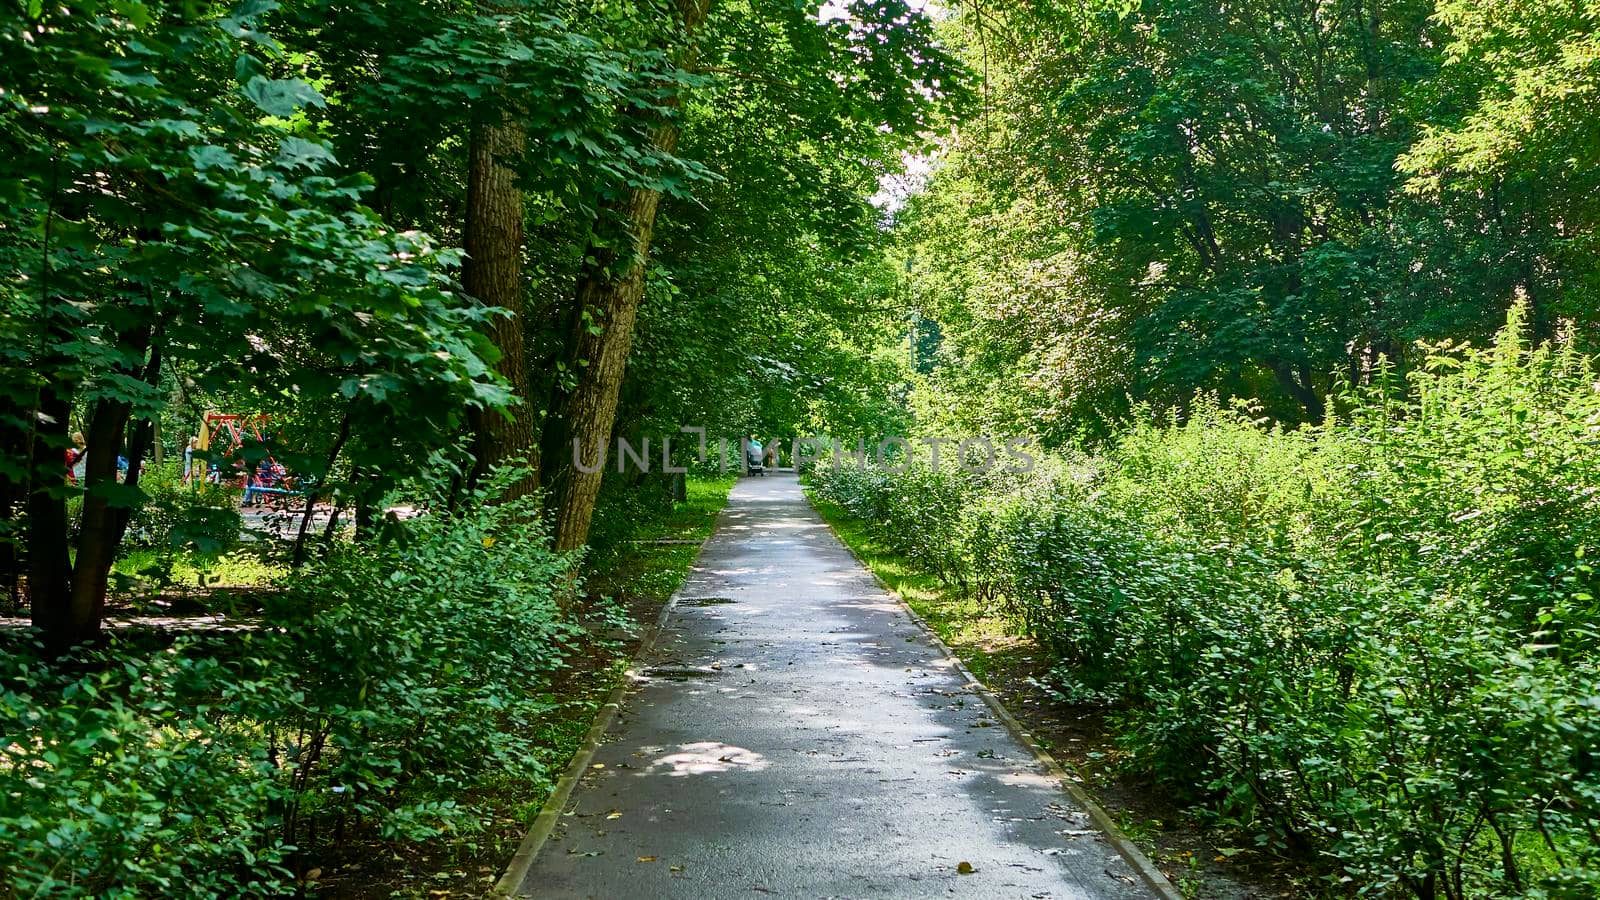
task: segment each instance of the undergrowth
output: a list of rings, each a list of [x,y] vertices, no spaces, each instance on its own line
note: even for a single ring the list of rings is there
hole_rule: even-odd
[[[1055,682],[1073,696],[1105,696],[1119,711],[1115,729],[1129,770],[1167,784],[1216,825],[1252,837],[1264,851],[1313,862],[1333,885],[1368,895],[1460,899],[1489,896],[1587,898],[1600,891],[1600,692],[1595,572],[1589,561],[1600,539],[1600,370],[1566,341],[1531,348],[1516,310],[1493,348],[1438,347],[1405,379],[1384,371],[1370,386],[1341,397],[1342,415],[1322,427],[1287,431],[1255,420],[1249,411],[1200,398],[1184,418],[1134,423],[1101,453],[1047,459],[1030,473],[817,466],[816,494],[869,524],[873,536],[929,576],[1015,617],[1056,662]]]
[[[484,831],[511,817],[512,831],[529,819],[586,730],[600,697],[618,681],[628,641],[602,633],[635,627],[627,600],[658,607],[685,577],[698,545],[620,542],[595,567],[588,602],[571,601],[573,558],[554,553],[530,501],[494,503],[488,488],[449,511],[442,502],[381,540],[336,545],[325,559],[262,593],[261,626],[223,638],[181,639],[164,647],[122,637],[53,665],[23,646],[0,656],[0,868],[5,896],[130,897],[166,895],[225,897],[291,894],[315,887],[325,861],[349,855],[350,842],[473,849]],[[633,532],[694,541],[707,535],[731,483],[690,481],[688,503],[664,504],[655,514],[635,521]],[[125,566],[138,567],[154,556],[182,561],[159,550],[136,551]]]

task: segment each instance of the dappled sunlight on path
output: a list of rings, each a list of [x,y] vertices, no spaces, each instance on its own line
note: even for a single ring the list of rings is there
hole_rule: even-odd
[[[750,771],[760,771],[767,768],[768,763],[761,755],[746,749],[722,743],[706,741],[679,745],[677,752],[668,753],[654,760],[643,774],[665,774],[677,776],[726,772],[735,769]]]
[[[1120,855],[1031,753],[993,715],[959,670],[835,538],[805,500],[792,475],[740,481],[664,632],[523,886],[527,894],[564,897],[723,897],[753,894],[801,897],[923,897],[1137,898],[1150,896]]]

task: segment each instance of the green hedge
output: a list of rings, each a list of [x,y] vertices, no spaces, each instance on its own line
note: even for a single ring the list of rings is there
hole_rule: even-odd
[[[1028,476],[816,468],[813,489],[875,527],[876,536],[947,582],[1005,607],[1061,662],[1056,675],[1083,695],[1115,698],[1119,738],[1135,768],[1185,793],[1220,824],[1254,834],[1265,848],[1325,861],[1332,881],[1366,895],[1460,898],[1489,896],[1594,897],[1600,890],[1600,670],[1597,666],[1597,578],[1587,559],[1600,541],[1600,371],[1566,342],[1529,349],[1515,315],[1494,349],[1438,349],[1403,383],[1381,372],[1373,389],[1345,399],[1341,420],[1317,429],[1284,432],[1202,398],[1183,421],[1134,426],[1098,457],[1048,461]]]
[[[556,592],[567,587],[568,560],[554,554],[527,504],[491,505],[487,494],[460,505],[458,515],[438,513],[408,523],[400,540],[345,549],[284,587],[256,632],[231,641],[187,641],[159,651],[125,640],[54,667],[24,653],[6,654],[0,665],[0,896],[231,897],[295,892],[294,872],[312,864],[335,830],[363,828],[395,839],[422,840],[446,830],[476,827],[475,811],[452,799],[499,778],[541,778],[532,722],[547,707],[543,689],[577,631],[560,617]]]

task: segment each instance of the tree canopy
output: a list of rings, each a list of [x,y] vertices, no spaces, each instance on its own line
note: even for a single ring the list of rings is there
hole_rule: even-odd
[[[1406,365],[1416,340],[1487,338],[1517,295],[1527,298],[1536,334],[1549,337],[1561,317],[1592,324],[1594,121],[1591,111],[1594,9],[1404,2],[1291,4],[1154,2],[1116,5],[1042,4],[962,15],[949,26],[953,41],[986,76],[983,111],[952,129],[927,190],[913,199],[898,224],[926,312],[944,328],[947,359],[925,403],[960,416],[1039,419],[1053,441],[1098,429],[1124,413],[1128,397],[1179,407],[1200,388],[1262,400],[1283,421],[1318,421],[1335,383],[1363,383],[1380,357]]]
[[[880,228],[867,196],[962,91],[963,67],[939,45],[928,17],[895,0],[857,2],[825,15],[818,4],[773,2],[320,2],[166,3],[129,1],[9,8],[2,33],[5,259],[7,499],[27,529],[35,619],[70,637],[92,632],[111,560],[139,496],[137,475],[118,482],[114,461],[151,455],[157,424],[176,399],[204,405],[224,401],[276,417],[275,451],[320,484],[311,498],[340,496],[366,508],[438,453],[455,453],[464,426],[478,435],[459,464],[470,482],[502,462],[528,466],[523,491],[545,484],[560,544],[584,544],[599,479],[572,470],[567,443],[670,422],[785,433],[820,418],[885,416],[888,370],[861,386],[854,373],[870,368],[887,317],[875,306]],[[60,460],[81,428],[92,465],[84,484],[62,485]],[[78,553],[70,554],[66,509],[85,494]],[[641,359],[622,389],[642,307]]]

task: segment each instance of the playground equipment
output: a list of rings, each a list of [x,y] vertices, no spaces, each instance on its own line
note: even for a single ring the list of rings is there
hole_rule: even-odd
[[[304,494],[288,471],[268,452],[252,467],[243,461],[234,461],[231,472],[224,472],[217,460],[235,456],[250,440],[265,447],[268,438],[264,430],[268,420],[266,416],[207,412],[202,419],[196,450],[204,452],[209,459],[193,461],[185,477],[192,481],[200,477],[213,483],[229,483],[243,489],[242,506],[252,506],[264,497],[298,497]]]

